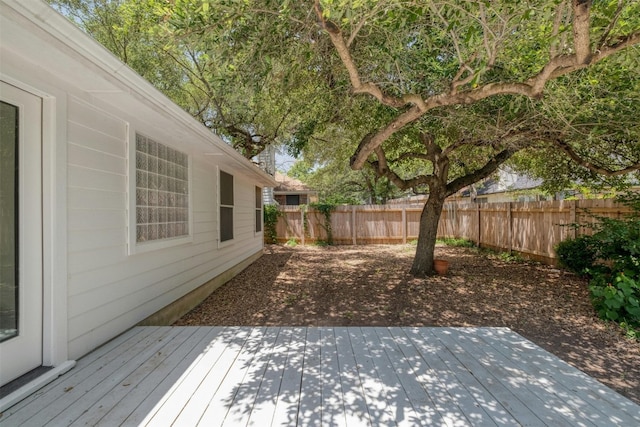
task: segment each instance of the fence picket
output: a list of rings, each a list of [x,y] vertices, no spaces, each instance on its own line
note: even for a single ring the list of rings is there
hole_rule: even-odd
[[[438,237],[462,238],[474,241],[478,246],[519,253],[525,256],[551,264],[556,262],[554,247],[565,238],[592,233],[588,226],[575,229],[567,225],[574,223],[592,223],[597,220],[592,216],[619,218],[631,212],[629,208],[610,199],[598,200],[583,200],[535,202],[488,203],[482,204],[449,202],[444,207],[438,228]],[[334,244],[397,244],[406,243],[418,238],[421,205],[391,205],[359,206],[337,206],[331,217],[331,223]],[[323,214],[311,208],[305,210],[295,206],[282,206],[277,226],[278,242],[285,242],[294,239],[303,244],[312,243],[326,239]]]

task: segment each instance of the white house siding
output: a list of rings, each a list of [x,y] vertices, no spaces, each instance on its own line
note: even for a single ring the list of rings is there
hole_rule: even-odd
[[[43,364],[57,366],[87,353],[211,280],[260,252],[262,248],[262,233],[255,233],[255,186],[274,186],[276,182],[244,159],[79,30],[41,1],[27,0],[20,2],[0,0],[1,38],[0,79],[43,99],[43,275],[44,313]],[[182,239],[181,244],[161,249],[131,250],[131,213],[135,213],[135,176],[134,148],[128,142],[135,141],[136,132],[190,155],[190,239]],[[234,240],[218,243],[218,168],[235,176]]]
[[[163,140],[163,135],[153,135],[153,129],[140,125],[124,111],[107,111],[72,97],[68,102],[68,275],[69,357],[77,358],[262,249],[262,235],[254,234],[255,208],[255,181],[245,178],[241,173],[230,170],[234,177],[235,202],[234,211],[234,239],[218,248],[217,171],[215,160],[221,156],[191,156],[191,170],[192,242],[172,247],[129,255],[127,238],[129,199],[127,138],[136,131],[147,135],[159,142],[171,146],[171,140]]]

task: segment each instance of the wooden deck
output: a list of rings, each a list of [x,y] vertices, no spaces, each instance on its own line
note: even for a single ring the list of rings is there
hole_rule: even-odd
[[[640,426],[640,406],[623,397],[506,328],[484,328],[254,327],[136,327],[80,360],[74,369],[5,412],[0,420],[2,426],[84,425],[97,426],[196,426],[281,425],[286,426],[435,425],[458,426],[471,425]]]

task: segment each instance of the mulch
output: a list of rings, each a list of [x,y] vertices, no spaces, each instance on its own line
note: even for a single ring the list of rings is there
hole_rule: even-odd
[[[225,285],[213,292],[204,302],[177,321],[175,325],[301,326],[491,326],[508,327],[625,396],[640,404],[640,342],[624,337],[619,327],[598,318],[590,302],[586,281],[566,271],[533,262],[515,262],[471,248],[436,247],[436,256],[451,262],[448,275],[423,278],[414,277],[408,273],[416,250],[412,245],[331,246],[301,246],[293,247],[272,245],[265,247],[263,256]]]

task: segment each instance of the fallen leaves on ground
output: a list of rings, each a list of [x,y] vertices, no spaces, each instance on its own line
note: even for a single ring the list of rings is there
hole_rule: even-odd
[[[263,256],[225,285],[214,292],[201,304],[178,321],[176,325],[373,326],[506,326],[624,395],[640,403],[640,343],[625,338],[617,327],[598,319],[590,303],[586,281],[568,272],[537,263],[509,262],[468,248],[436,247],[436,256],[450,261],[449,274],[418,279],[409,274],[416,246],[406,245],[333,246],[324,247],[308,246],[289,247],[273,245],[265,248]]]

